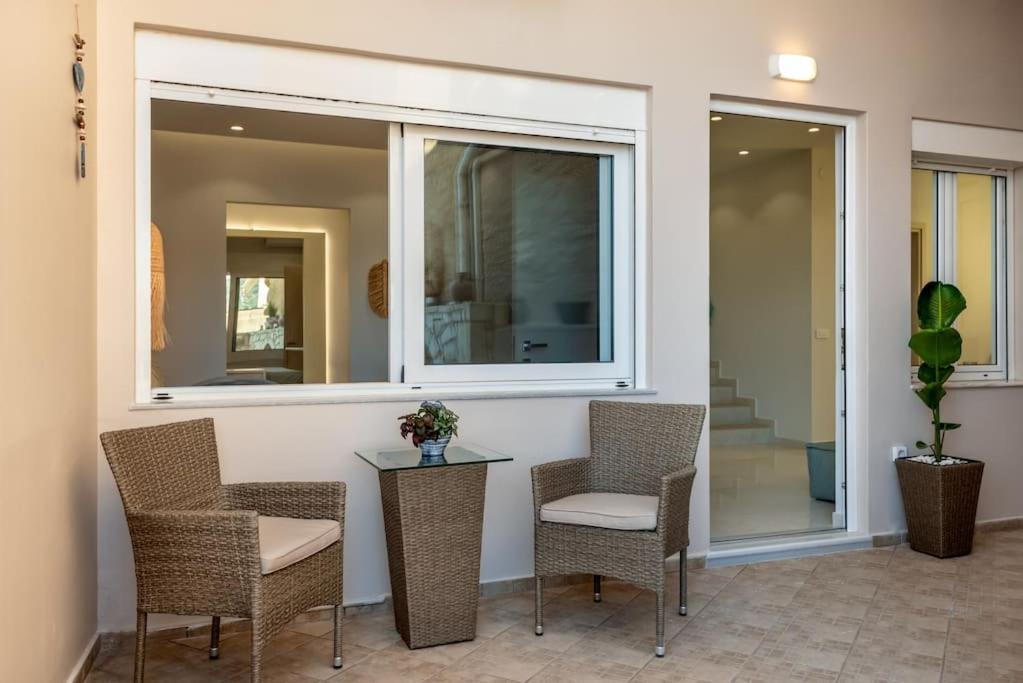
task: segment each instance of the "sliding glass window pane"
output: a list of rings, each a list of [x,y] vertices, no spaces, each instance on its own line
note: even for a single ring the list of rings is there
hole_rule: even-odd
[[[912,173],[911,253],[910,276],[911,274],[910,307],[912,314],[912,328],[914,332],[918,329],[918,321],[916,313],[916,301],[919,293],[925,284],[937,278],[936,263],[937,259],[936,220],[936,173],[930,170],[914,169]],[[919,365],[919,358],[913,353],[912,365]]]
[[[475,144],[427,139],[425,143],[425,364],[587,363],[612,361],[611,268],[611,158],[599,155]]]
[[[966,297],[968,308],[960,317],[957,326],[963,338],[963,351],[961,365],[990,365],[996,362],[997,295],[995,282],[997,277],[996,254],[996,213],[994,209],[997,177],[965,173],[956,173],[955,181],[955,282]]]

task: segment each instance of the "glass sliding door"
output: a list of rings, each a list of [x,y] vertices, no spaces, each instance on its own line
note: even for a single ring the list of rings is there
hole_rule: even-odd
[[[711,281],[710,340],[710,433],[711,539],[717,541],[830,530],[845,527],[844,387],[842,278],[845,129],[841,126],[711,111],[710,218]]]

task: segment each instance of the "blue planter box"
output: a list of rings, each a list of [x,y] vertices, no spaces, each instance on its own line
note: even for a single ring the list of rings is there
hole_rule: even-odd
[[[813,498],[824,501],[835,502],[835,474],[836,470],[835,451],[835,441],[826,442],[808,443],[806,447],[810,494]]]

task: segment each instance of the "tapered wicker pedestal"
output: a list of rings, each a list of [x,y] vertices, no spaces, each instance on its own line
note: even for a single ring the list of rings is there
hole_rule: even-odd
[[[359,452],[360,456],[378,467],[396,629],[412,649],[475,639],[476,633],[482,531],[487,463],[511,459],[476,447],[449,447],[442,463],[423,463],[404,467],[394,466],[397,454],[407,453],[410,461],[419,463],[418,451]]]

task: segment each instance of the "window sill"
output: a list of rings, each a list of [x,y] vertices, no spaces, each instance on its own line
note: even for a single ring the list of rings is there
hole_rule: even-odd
[[[299,391],[201,393],[194,390],[167,400],[154,400],[133,403],[130,410],[154,410],[267,406],[315,405],[354,403],[397,403],[429,399],[452,400],[475,400],[578,397],[643,396],[657,395],[657,390],[652,388],[632,388],[551,386],[547,387],[475,388],[432,388],[416,389],[400,388],[369,391],[334,390],[326,389]]]
[[[1018,388],[1023,387],[1023,380],[1014,380],[991,379],[987,380],[972,380],[950,381],[945,384],[945,388],[950,390],[967,389],[987,389]],[[911,383],[911,388],[915,390],[923,386],[920,382],[915,381]]]

